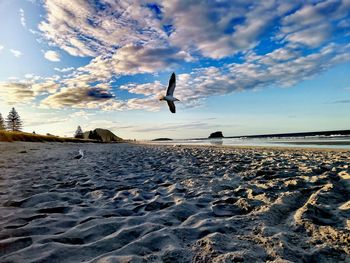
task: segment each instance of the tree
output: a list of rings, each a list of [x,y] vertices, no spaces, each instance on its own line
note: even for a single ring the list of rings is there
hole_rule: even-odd
[[[5,126],[5,122],[0,112],[0,130],[4,130],[7,128]]]
[[[81,127],[79,126],[78,126],[74,136],[76,138],[84,138],[84,135]]]
[[[98,134],[96,130],[92,131],[90,131],[88,137],[90,139],[95,140],[102,141],[102,137]]]
[[[22,122],[19,115],[15,109],[14,106],[11,111],[9,113],[6,120],[7,128],[8,130],[15,131],[21,131],[22,127]]]

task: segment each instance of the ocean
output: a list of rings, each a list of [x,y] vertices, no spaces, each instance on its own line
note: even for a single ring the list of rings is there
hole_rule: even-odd
[[[344,149],[350,149],[350,136],[310,136],[306,137],[287,137],[253,138],[241,137],[241,138],[197,139],[176,139],[168,141],[152,141],[151,144],[159,144],[182,145],[203,145],[244,146],[281,147],[304,148],[321,148]]]

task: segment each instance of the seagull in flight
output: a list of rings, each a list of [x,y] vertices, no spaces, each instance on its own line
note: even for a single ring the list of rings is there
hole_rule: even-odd
[[[174,103],[175,101],[179,101],[177,98],[173,97],[173,95],[176,85],[176,78],[175,73],[172,73],[171,78],[170,76],[169,84],[167,89],[166,96],[162,96],[160,99],[160,101],[164,100],[167,101],[169,108],[172,113],[175,113],[176,111],[175,105]]]

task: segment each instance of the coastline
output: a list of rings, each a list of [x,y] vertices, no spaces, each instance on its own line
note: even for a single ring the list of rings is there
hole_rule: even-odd
[[[211,139],[196,140],[176,139],[169,141],[144,141],[145,143],[150,144],[177,145],[203,145],[208,146],[212,145],[216,146],[251,147],[282,148],[324,148],[341,149],[350,150],[350,136],[339,136],[337,137],[325,137],[303,138],[238,138],[233,138]]]
[[[135,143],[107,144],[79,143],[36,143],[16,142],[12,143],[0,143],[0,170],[2,175],[0,183],[0,261],[9,262],[82,262],[230,262],[240,261],[249,262],[345,262],[350,260],[349,244],[350,240],[350,151],[327,149],[312,149],[210,146],[182,146],[178,147]],[[82,160],[73,159],[80,148],[86,154]]]
[[[280,146],[252,146],[230,145],[211,145],[189,144],[178,144],[174,142],[173,144],[169,143],[164,143],[164,144],[160,142],[155,143],[144,141],[140,141],[138,142],[134,142],[130,144],[149,146],[156,146],[173,147],[196,148],[230,149],[263,150],[289,151],[318,151],[333,152],[331,151],[338,152],[349,152],[350,150],[349,149],[337,148],[326,148],[306,147],[302,147]]]

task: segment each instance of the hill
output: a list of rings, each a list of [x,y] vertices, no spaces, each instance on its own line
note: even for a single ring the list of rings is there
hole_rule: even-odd
[[[113,133],[110,131],[106,129],[97,128],[92,131],[90,131],[84,132],[84,139],[89,139],[96,140],[104,142],[121,142],[124,140]]]

